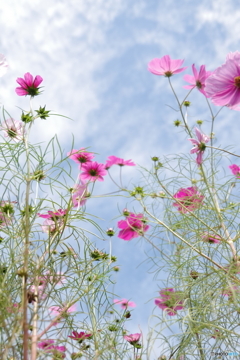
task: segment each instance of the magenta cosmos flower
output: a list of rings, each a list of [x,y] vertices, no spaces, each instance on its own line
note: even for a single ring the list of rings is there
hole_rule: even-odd
[[[173,316],[177,314],[176,312],[177,310],[181,310],[184,308],[183,305],[183,296],[181,292],[177,292],[173,289],[171,288],[167,288],[160,291],[160,295],[163,297],[155,299],[155,303],[160,309],[165,310],[169,316]]]
[[[240,178],[240,167],[238,165],[234,164],[232,165],[229,166],[229,167],[234,175],[238,178]]]
[[[8,64],[6,59],[4,55],[2,54],[0,54],[0,77],[1,77],[7,72],[8,68]]]
[[[204,242],[213,243],[220,243],[222,239],[219,235],[211,234],[213,235],[206,233],[202,235],[202,239]]]
[[[102,164],[95,162],[89,162],[85,164],[82,164],[82,172],[80,175],[81,180],[84,181],[104,181],[103,175],[104,177],[107,173],[106,169],[104,164]]]
[[[85,340],[87,339],[91,339],[92,335],[93,334],[88,334],[84,332],[80,332],[78,333],[77,331],[73,331],[72,334],[72,336],[68,336],[68,337],[73,339],[79,342],[80,343],[81,343]]]
[[[39,95],[39,85],[42,83],[43,79],[42,77],[38,75],[33,79],[33,76],[28,72],[29,73],[25,73],[24,78],[17,78],[16,80],[20,87],[17,87],[15,90],[17,94],[17,95],[22,96],[29,95],[32,97]]]
[[[130,301],[126,300],[128,299],[124,299],[118,300],[119,299],[115,299],[112,301],[116,304],[122,305],[121,306],[121,308],[126,309],[129,307],[134,307],[132,308],[136,307],[136,304],[134,302]]]
[[[187,67],[181,67],[184,61],[185,60],[179,60],[181,59],[175,60],[171,59],[169,55],[166,55],[161,58],[156,58],[150,61],[148,65],[148,70],[152,73],[156,75],[163,75],[167,77],[169,77],[173,75],[181,72],[185,70]]]
[[[144,224],[146,221],[143,214],[136,214],[130,213],[126,218],[126,220],[122,220],[118,222],[118,228],[123,229],[119,232],[118,237],[120,238],[127,241],[131,240],[134,238],[141,236],[149,229],[149,225]]]
[[[106,169],[108,169],[112,166],[114,165],[125,166],[135,166],[136,164],[130,160],[126,160],[119,158],[115,156],[109,156],[106,162],[106,166],[105,164]]]
[[[197,163],[199,167],[202,164],[203,160],[203,154],[206,148],[206,143],[210,141],[210,137],[200,132],[201,131],[197,128],[195,128],[195,132],[196,134],[197,140],[192,138],[188,139],[194,146],[191,150],[190,152],[191,154],[196,153],[197,153],[196,163]]]
[[[44,340],[42,342],[38,343],[38,348],[46,350],[47,349],[52,349],[54,345],[52,344],[54,344],[54,340],[48,339]]]
[[[91,162],[94,157],[93,153],[84,151],[85,150],[86,150],[85,148],[81,148],[78,150],[74,149],[66,154],[70,157],[69,158],[79,164],[80,164],[80,168],[82,164],[85,164]]]
[[[225,64],[219,67],[207,78],[205,90],[207,97],[210,97],[212,102],[216,105],[221,106],[227,106],[234,109],[238,110],[236,106],[240,103],[240,52],[236,51],[237,52],[231,53],[227,56]]]
[[[125,335],[123,336],[126,341],[127,341],[132,345],[134,345],[138,343],[141,337],[141,333],[137,333],[133,334]]]
[[[23,124],[19,121],[10,118],[1,123],[1,128],[4,132],[4,136],[16,142],[20,141],[23,139],[24,135],[24,129]]]
[[[48,214],[42,214],[38,213],[37,215],[42,218],[54,220],[59,220],[57,219],[62,218],[66,215],[67,211],[68,210],[59,209],[59,210],[55,212],[51,211],[48,211]]]
[[[206,79],[213,73],[210,71],[206,71],[205,66],[206,65],[201,65],[199,72],[195,67],[195,64],[192,65],[193,76],[191,75],[184,75],[183,79],[191,84],[192,85],[185,85],[184,88],[187,89],[192,89],[196,87],[202,94],[206,96],[206,94],[204,90],[205,89],[205,85]]]
[[[173,197],[179,201],[175,203],[173,203],[173,206],[177,207],[178,211],[184,213],[190,212],[198,208],[202,205],[204,197],[204,196],[200,194],[197,188],[198,187],[190,187],[186,188],[181,188]]]

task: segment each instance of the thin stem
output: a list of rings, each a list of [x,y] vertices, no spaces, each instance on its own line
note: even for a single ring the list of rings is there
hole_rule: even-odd
[[[210,148],[224,152],[225,152],[231,155],[236,157],[240,157],[240,155],[237,155],[224,149],[219,148],[212,146],[206,145],[206,147]]]

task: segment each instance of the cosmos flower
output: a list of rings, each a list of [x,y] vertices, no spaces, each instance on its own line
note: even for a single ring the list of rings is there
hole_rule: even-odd
[[[173,203],[173,206],[177,207],[178,211],[182,213],[185,213],[193,211],[200,207],[202,205],[204,197],[198,190],[197,187],[189,187],[187,188],[181,188],[173,197],[179,201],[180,202]]]
[[[87,186],[85,183],[81,182],[81,183],[76,185],[73,190],[72,197],[73,207],[77,207],[85,205],[85,204],[87,200]]]
[[[138,214],[130,213],[126,218],[126,220],[122,220],[118,222],[118,228],[123,229],[119,232],[118,237],[120,238],[127,241],[131,240],[134,238],[141,236],[149,229],[149,225],[144,224],[146,221],[143,214]]]
[[[102,164],[95,162],[89,162],[87,163],[82,165],[82,173],[80,174],[80,178],[83,182],[86,181],[104,181],[103,175],[104,177],[107,173],[106,169],[104,164]]]
[[[202,239],[204,242],[213,243],[220,243],[222,239],[219,235],[205,233],[205,234],[202,235]]]
[[[132,345],[134,345],[138,343],[141,337],[141,333],[137,333],[133,334],[125,335],[123,336],[125,340],[126,340]]]
[[[196,161],[199,167],[202,164],[203,160],[203,154],[206,148],[206,143],[209,142],[210,139],[211,138],[206,135],[202,133],[201,132],[198,128],[195,128],[195,132],[196,134],[197,140],[192,138],[188,139],[194,146],[191,150],[190,152],[191,154],[196,153],[197,153],[197,156]]]
[[[82,343],[84,340],[89,338],[89,340],[92,336],[92,334],[89,334],[84,332],[80,332],[78,333],[77,331],[73,331],[72,334],[74,336],[68,336],[68,337],[73,339],[79,342],[80,343]]]
[[[202,94],[206,96],[205,90],[205,85],[206,79],[213,73],[210,71],[206,71],[205,69],[205,65],[201,65],[199,72],[197,70],[195,67],[195,64],[192,65],[193,76],[191,75],[184,75],[183,79],[191,84],[192,85],[185,85],[184,88],[187,89],[192,89],[196,87]]]
[[[185,70],[187,67],[185,67],[181,68],[182,64],[183,64],[184,60],[179,60],[181,59],[175,60],[171,59],[169,55],[166,55],[161,58],[156,58],[150,61],[148,65],[148,70],[152,73],[156,75],[164,75],[165,77],[169,77],[173,75],[181,72]]]
[[[112,301],[116,304],[122,305],[121,306],[122,309],[127,309],[129,307],[136,307],[136,304],[133,302],[126,299],[120,299],[122,300],[115,299]]]
[[[3,130],[4,134],[4,136],[8,138],[10,140],[12,140],[16,142],[23,140],[24,135],[25,133],[23,125],[20,121],[15,120],[11,118],[8,119],[2,122],[1,126],[1,130]]]
[[[77,310],[76,304],[71,305],[68,309],[64,310],[64,307],[57,306],[53,306],[49,307],[50,312],[55,315],[58,316],[56,315],[62,314],[74,312]]]
[[[238,106],[240,103],[240,52],[236,51],[236,52],[228,54],[225,64],[219,67],[207,78],[206,83],[205,90],[207,97],[209,97],[214,104],[220,106],[227,106],[232,109],[239,110]]]
[[[1,77],[7,72],[8,68],[8,64],[6,59],[4,55],[2,54],[0,54],[0,77]]]
[[[238,165],[234,164],[232,165],[229,166],[229,167],[234,175],[237,177],[235,178],[240,178],[240,167]]]
[[[105,168],[108,169],[112,166],[114,165],[125,166],[135,166],[136,164],[130,160],[125,160],[121,158],[119,158],[115,156],[109,156],[106,162]]]
[[[47,211],[49,212],[46,214],[42,214],[38,213],[37,215],[42,218],[49,219],[55,221],[53,220],[57,220],[64,217],[66,215],[67,211],[68,210],[59,209],[59,210],[55,212],[51,211]]]
[[[91,162],[94,157],[93,153],[84,151],[85,150],[86,150],[85,148],[81,148],[78,150],[74,149],[66,154],[70,157],[68,158],[72,159],[75,162],[81,165],[84,164]]]
[[[33,76],[28,72],[29,73],[25,73],[24,78],[17,78],[16,80],[20,87],[17,87],[15,90],[17,94],[17,95],[22,96],[29,95],[32,97],[39,95],[39,85],[42,83],[43,79],[42,77],[38,75],[33,79]]]
[[[44,340],[41,342],[37,344],[38,348],[46,350],[47,349],[52,349],[53,343],[54,345],[54,340],[48,339]]]
[[[171,288],[167,288],[160,291],[160,296],[162,296],[162,298],[158,298],[154,301],[157,306],[161,309],[166,311],[169,316],[173,316],[177,314],[177,310],[181,310],[184,308],[183,305],[183,296],[181,292],[177,292],[173,289]]]

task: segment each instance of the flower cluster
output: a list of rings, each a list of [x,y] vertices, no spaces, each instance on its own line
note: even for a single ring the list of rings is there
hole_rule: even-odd
[[[120,220],[118,223],[118,228],[123,229],[119,231],[118,237],[124,240],[129,241],[140,236],[143,236],[145,232],[149,229],[149,225],[146,225],[146,219],[145,219],[143,214],[140,214],[128,213],[127,217],[126,215],[126,220]]]
[[[177,207],[178,211],[182,213],[185,213],[190,212],[195,210],[201,206],[203,202],[204,196],[200,194],[197,188],[198,187],[190,187],[186,188],[181,188],[173,197],[179,202],[173,203],[173,206]]]
[[[155,299],[155,304],[161,309],[166,311],[169,316],[173,316],[177,314],[177,310],[181,310],[184,308],[183,305],[183,296],[182,292],[176,291],[172,288],[161,289],[160,294],[161,298],[159,298]]]

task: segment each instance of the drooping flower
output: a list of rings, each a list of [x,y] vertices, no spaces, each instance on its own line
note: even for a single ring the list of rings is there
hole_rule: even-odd
[[[68,336],[68,337],[73,339],[79,342],[80,343],[82,343],[84,340],[89,339],[92,337],[92,334],[83,332],[79,332],[79,334],[77,331],[73,331],[72,334],[72,336]]]
[[[204,242],[213,243],[220,243],[222,239],[219,235],[214,234],[210,234],[206,233],[202,235],[202,239]]]
[[[130,213],[126,218],[126,220],[120,220],[118,223],[118,228],[123,229],[119,231],[118,237],[124,240],[128,241],[143,235],[149,228],[149,225],[146,225],[146,219],[145,219],[143,214],[138,214]]]
[[[94,162],[89,162],[87,163],[82,165],[82,172],[80,175],[80,179],[83,181],[104,181],[103,175],[104,177],[107,173],[106,168],[105,170],[105,165],[100,163]]]
[[[181,72],[185,70],[187,67],[185,67],[181,68],[182,64],[183,64],[184,60],[178,59],[175,60],[171,59],[169,55],[166,55],[161,58],[156,58],[150,61],[148,65],[148,70],[152,73],[156,75],[164,75],[165,77],[169,77],[173,75]]]
[[[234,175],[237,177],[235,178],[240,178],[240,166],[239,166],[235,164],[231,165],[229,167]]]
[[[203,160],[203,154],[206,148],[206,143],[209,142],[210,138],[210,137],[202,133],[201,132],[198,128],[195,128],[195,132],[198,140],[192,138],[188,139],[194,146],[191,150],[190,152],[191,154],[196,153],[197,153],[197,156],[196,161],[199,167],[202,164]]]
[[[135,166],[136,164],[130,160],[125,160],[121,158],[119,158],[115,156],[109,156],[106,162],[105,168],[108,169],[112,166],[114,165],[125,166]]]
[[[133,334],[125,335],[123,336],[125,340],[126,340],[132,345],[134,345],[138,343],[141,337],[141,333],[137,333]]]
[[[177,207],[178,211],[184,213],[190,212],[195,210],[200,207],[203,203],[204,196],[198,191],[197,187],[190,187],[186,188],[181,188],[173,197],[179,201],[175,203],[173,203],[173,206]]]
[[[75,162],[79,164],[81,169],[81,165],[84,164],[91,162],[94,157],[93,153],[84,151],[87,148],[81,148],[78,150],[74,149],[66,154],[70,157],[68,158],[72,159]]]
[[[136,307],[136,304],[132,301],[130,301],[126,299],[117,300],[119,299],[115,299],[112,301],[116,304],[122,305],[121,306],[121,308],[126,309],[129,307]]]
[[[167,288],[160,291],[160,295],[163,297],[155,299],[155,303],[160,309],[165,310],[169,316],[173,316],[177,314],[176,312],[177,310],[181,310],[184,308],[183,305],[183,295],[180,291],[176,292],[175,290],[171,288]]]
[[[10,139],[8,140],[12,140],[16,142],[22,140],[24,136],[24,129],[23,124],[19,121],[10,118],[2,122],[1,126],[1,130],[3,130],[5,138],[6,137]]]
[[[191,84],[192,85],[185,85],[184,88],[187,89],[192,89],[196,87],[202,94],[206,96],[205,90],[205,85],[206,79],[213,73],[210,71],[206,71],[205,69],[205,65],[201,65],[199,72],[197,70],[195,67],[195,64],[192,65],[193,76],[191,75],[184,75],[183,79]]]
[[[43,79],[42,77],[38,75],[33,79],[33,77],[28,71],[26,74],[25,72],[24,78],[17,78],[16,80],[20,87],[17,87],[15,90],[17,94],[17,95],[22,96],[30,95],[32,97],[39,95],[39,85],[42,83]]]
[[[205,90],[207,97],[211,98],[211,100],[215,105],[222,106],[227,106],[233,109],[238,110],[240,109],[236,106],[240,104],[240,52],[236,51],[237,52],[231,53],[227,56],[225,64],[219,67],[207,78],[206,83]]]
[[[0,54],[0,77],[1,77],[7,72],[8,68],[8,64],[6,59],[4,55],[2,54]]]
[[[87,200],[87,186],[85,183],[81,182],[81,183],[76,185],[73,190],[72,197],[73,207],[77,207],[85,205],[85,204]]]

